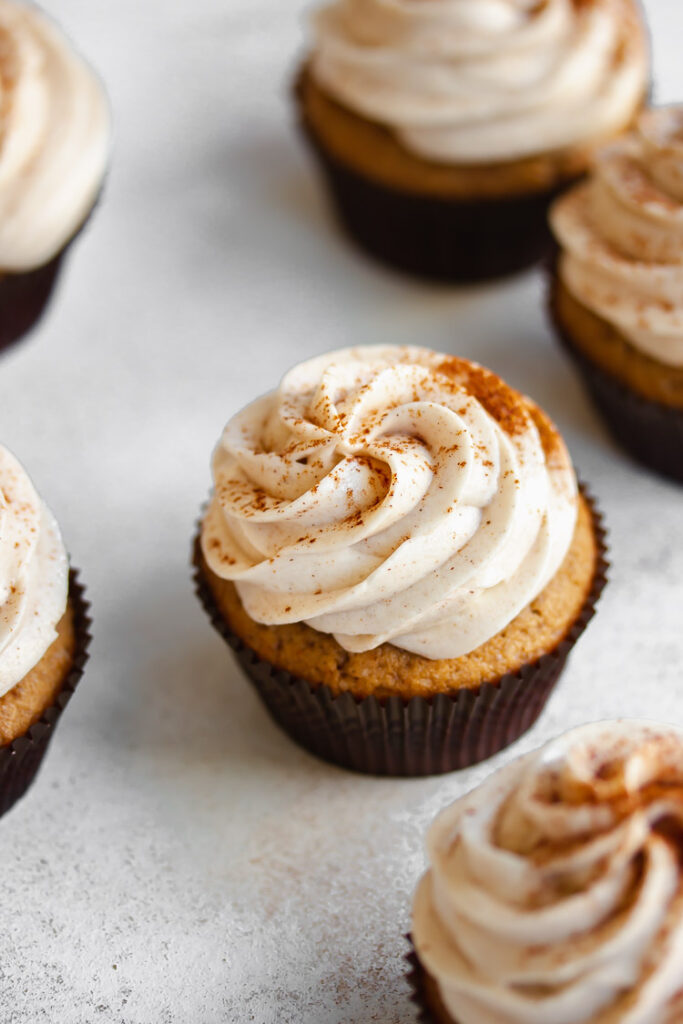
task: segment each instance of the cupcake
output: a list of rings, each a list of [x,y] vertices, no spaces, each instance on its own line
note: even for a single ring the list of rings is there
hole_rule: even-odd
[[[649,110],[641,116],[635,132],[602,153],[592,177],[559,200],[551,211],[551,223],[560,249],[552,274],[551,312],[560,337],[577,365],[587,387],[616,441],[641,463],[662,474],[683,482],[683,107]]]
[[[556,194],[587,171],[596,148],[630,128],[650,88],[648,36],[636,0],[546,0],[540,4],[529,0],[333,0],[315,16],[313,47],[299,74],[296,93],[301,122],[325,175],[341,224],[366,251],[391,266],[424,277],[456,282],[493,278],[515,272],[537,261],[548,250],[547,207]]]
[[[51,294],[64,253],[90,215],[101,188],[108,155],[110,128],[108,106],[100,82],[61,34],[34,6],[9,0],[0,0],[0,253],[0,348],[18,339],[37,323]]]
[[[232,647],[276,721],[307,750],[343,766],[376,774],[415,775],[443,772],[481,760],[515,739],[537,719],[569,652],[590,617],[604,581],[603,535],[590,501],[579,492],[568,453],[556,429],[540,409],[479,365],[420,348],[379,346],[343,350],[312,359],[288,372],[278,389],[253,402],[229,422],[213,456],[214,489],[194,548],[198,592],[215,626]]]
[[[672,727],[637,721],[616,721],[581,727],[497,772],[486,783],[442,812],[426,839],[430,868],[417,887],[413,910],[413,982],[425,1022],[453,1024],[680,1024],[683,1008],[683,732]]]
[[[0,619],[0,814],[4,814],[24,793],[35,777],[56,725],[82,674],[89,643],[87,605],[75,571],[71,570],[56,521],[35,490],[27,474],[11,453],[0,445],[0,596],[2,612]]]

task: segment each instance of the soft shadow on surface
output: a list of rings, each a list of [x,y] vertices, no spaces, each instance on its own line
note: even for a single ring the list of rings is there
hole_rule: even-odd
[[[138,649],[136,677],[122,680],[112,717],[107,721],[109,740],[155,766],[183,765],[187,770],[239,772],[248,761],[250,771],[270,773],[327,772],[333,776],[338,771],[301,751],[271,720],[248,679],[243,675],[226,643],[217,635],[194,593],[189,567],[184,576],[169,572],[166,578],[142,578],[133,601],[117,611],[118,622],[109,624],[110,635],[128,636]]]
[[[312,157],[293,123],[288,133],[241,136],[226,141],[212,152],[207,152],[201,169],[205,182],[213,181],[221,190],[224,197],[238,201],[242,210],[257,219],[268,213],[272,217],[282,216],[330,234],[334,231],[333,221],[322,186],[318,179]],[[223,208],[224,213],[231,209],[232,203],[226,203]]]
[[[210,156],[204,164],[203,174],[218,184],[211,207],[206,209],[203,228],[219,247],[231,249],[238,241],[243,258],[259,258],[264,265],[276,262],[280,275],[292,266],[305,267],[313,273],[319,286],[339,288],[340,280],[365,283],[374,290],[381,302],[383,290],[392,294],[407,292],[419,297],[432,297],[438,302],[486,294],[487,284],[462,286],[420,279],[384,264],[367,253],[346,232],[338,221],[318,163],[292,117],[287,134],[239,138]],[[235,224],[241,222],[242,229],[236,238]]]

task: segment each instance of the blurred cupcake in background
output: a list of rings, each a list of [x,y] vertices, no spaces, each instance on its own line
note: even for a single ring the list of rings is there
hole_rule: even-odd
[[[560,338],[572,356],[599,411],[617,442],[648,467],[683,483],[683,106],[648,110],[640,118],[636,132],[604,151],[591,178],[560,199],[552,209],[551,222],[560,249],[551,284],[551,310]]]
[[[596,148],[630,128],[649,91],[649,45],[647,31],[635,0],[424,0],[334,0],[316,13],[312,50],[299,74],[297,96],[302,124],[321,165],[343,226],[364,249],[388,264],[417,275],[449,281],[467,281],[492,278],[520,270],[538,260],[548,248],[547,207],[556,194],[588,169]]]
[[[232,648],[276,721],[299,743],[322,758],[347,767],[376,774],[421,775],[449,771],[488,757],[523,733],[537,719],[594,607],[605,581],[603,533],[590,501],[580,493],[569,455],[557,430],[538,407],[481,366],[422,348],[376,346],[336,351],[294,367],[276,390],[248,405],[228,423],[213,458],[214,490],[194,547],[198,593],[216,628]]]
[[[107,101],[99,80],[73,49],[58,29],[32,5],[5,0],[0,0],[0,348],[18,339],[39,320],[52,291],[64,253],[90,215],[102,186],[110,146],[110,119]]]
[[[680,1024],[683,1011],[683,732],[671,726],[639,721],[614,721],[581,727],[504,767],[479,787],[440,814],[427,836],[429,869],[418,885],[413,906],[411,979],[426,1024]]]
[[[35,776],[56,725],[81,676],[90,639],[85,593],[69,563],[58,525],[21,465],[8,450],[0,445],[0,814],[4,814],[24,793]]]

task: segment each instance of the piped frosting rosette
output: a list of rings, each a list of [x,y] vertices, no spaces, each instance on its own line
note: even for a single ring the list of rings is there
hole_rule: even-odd
[[[81,226],[93,206],[102,183],[109,151],[110,121],[107,102],[98,79],[59,32],[33,5],[6,0],[0,0],[0,271],[27,272],[48,263],[61,250]]]
[[[421,964],[437,984],[443,1005],[458,1024],[669,1024],[683,1020],[683,732],[645,722],[627,721],[585,726],[506,766],[479,788],[444,811],[430,830],[427,842],[430,869],[419,884],[414,904],[413,939]]]
[[[460,163],[508,161],[600,139],[624,129],[647,90],[649,60],[644,28],[631,0],[594,0],[590,4],[564,0],[379,0],[338,0],[322,8],[316,16],[312,72],[322,88],[348,108],[395,131],[407,149],[430,160]]]
[[[550,218],[562,251],[558,272],[563,283],[581,303],[614,326],[637,350],[667,365],[683,367],[683,107],[654,109],[641,116],[637,132],[603,152],[592,178],[557,201]]]
[[[36,492],[26,472],[10,452],[0,445],[0,696],[17,684],[39,661],[57,635],[56,628],[66,608],[68,585],[68,560],[56,521]]]
[[[551,424],[533,404],[478,365],[419,348],[369,347],[337,351],[302,364],[286,375],[278,389],[253,403],[229,422],[213,456],[214,492],[200,532],[203,555],[210,569],[220,577],[234,581],[245,609],[255,621],[272,625],[300,622],[332,635],[348,651],[365,651],[387,642],[431,659],[454,658],[473,650],[505,627],[546,585],[559,568],[571,544],[577,513],[577,483],[566,449]]]

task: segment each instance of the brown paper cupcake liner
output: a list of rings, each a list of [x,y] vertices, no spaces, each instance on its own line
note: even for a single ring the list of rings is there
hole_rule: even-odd
[[[552,245],[547,216],[549,206],[559,193],[572,184],[570,180],[553,189],[511,197],[463,200],[423,195],[381,184],[359,173],[337,159],[321,144],[308,120],[302,114],[300,122],[303,133],[321,167],[338,220],[349,237],[371,256],[388,266],[418,277],[449,283],[471,283],[504,277],[521,271],[546,257]]]
[[[598,412],[614,440],[638,462],[660,475],[683,483],[683,410],[644,398],[595,364],[577,346],[557,314],[551,288],[550,309],[551,318],[557,334],[565,350],[571,357]]]
[[[413,945],[412,937],[409,933],[405,937],[411,947],[411,951],[405,957],[408,967],[406,977],[411,989],[410,1001],[416,1005],[418,1012],[416,1019],[421,1024],[458,1024],[450,1016],[442,1005],[435,984],[424,968]]]
[[[595,612],[595,607],[606,582],[606,546],[602,518],[590,496],[583,491],[592,511],[598,554],[592,586],[581,611],[564,639],[550,652],[491,683],[486,683],[475,689],[406,700],[398,696],[356,698],[348,692],[336,695],[324,684],[316,686],[263,660],[229,628],[201,569],[199,535],[195,538],[193,558],[196,593],[215,628],[228,644],[274,720],[300,745],[315,755],[347,769],[377,775],[404,776],[426,776],[462,769],[492,756],[524,734],[538,718],[563,669],[569,653]]]
[[[86,600],[84,586],[78,581],[78,570],[72,569],[69,576],[69,600],[73,608],[76,645],[72,666],[54,703],[45,710],[39,720],[30,727],[26,733],[0,748],[0,816],[4,815],[26,792],[36,776],[57,724],[80,680],[88,657],[88,651],[91,639],[90,629],[89,604]]]

